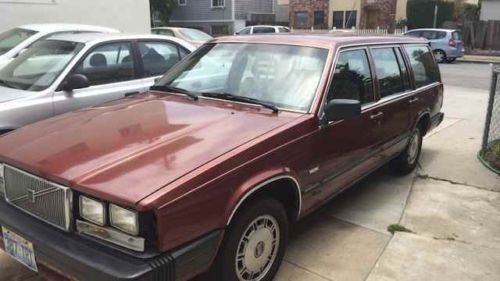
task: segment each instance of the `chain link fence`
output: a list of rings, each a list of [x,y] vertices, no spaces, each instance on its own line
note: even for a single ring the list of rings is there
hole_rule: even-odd
[[[479,155],[479,159],[489,168],[498,174],[500,174],[500,77],[500,66],[493,67],[489,100],[483,137],[482,146]]]

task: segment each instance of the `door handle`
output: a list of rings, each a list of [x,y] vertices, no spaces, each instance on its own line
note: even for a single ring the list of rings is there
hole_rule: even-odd
[[[419,98],[415,97],[413,99],[412,97],[409,101],[410,105],[411,104],[415,103],[419,101]]]
[[[126,93],[125,92],[124,97],[127,97],[141,93],[137,91],[138,92],[132,92]]]
[[[378,113],[371,115],[370,114],[370,119],[372,120],[376,120],[382,118],[384,114],[383,112],[378,112]]]

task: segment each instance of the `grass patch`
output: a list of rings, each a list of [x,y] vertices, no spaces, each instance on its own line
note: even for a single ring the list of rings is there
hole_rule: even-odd
[[[387,231],[393,234],[396,232],[403,232],[414,233],[413,231],[399,224],[392,224],[387,227]]]

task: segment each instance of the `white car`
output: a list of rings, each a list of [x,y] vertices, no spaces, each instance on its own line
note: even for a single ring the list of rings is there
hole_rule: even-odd
[[[25,25],[13,28],[4,32],[0,33],[0,69],[16,57],[27,48],[37,41],[51,36],[56,34],[88,32],[107,33],[118,33],[118,30],[104,27],[88,25],[70,24],[33,24],[29,25]]]
[[[160,77],[179,61],[197,48],[182,40],[166,36],[87,33],[79,34],[58,34],[35,43],[15,58],[0,71],[0,134],[16,129],[28,124],[60,114],[81,108],[93,106],[146,91],[154,84],[155,80]]]
[[[204,32],[200,30],[190,28],[172,27],[159,27],[151,29],[151,33],[154,34],[170,36],[182,39],[198,47],[202,45],[206,42],[213,39],[213,37]]]
[[[283,26],[262,25],[257,25],[255,26],[250,26],[246,27],[235,33],[235,35],[243,35],[256,34],[277,33],[288,33],[290,32],[290,28]]]

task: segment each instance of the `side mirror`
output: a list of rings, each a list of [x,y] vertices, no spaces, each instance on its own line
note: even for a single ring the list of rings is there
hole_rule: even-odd
[[[361,105],[358,100],[340,99],[334,99],[329,101],[325,107],[324,112],[325,113],[324,118],[325,123],[332,121],[337,121],[351,118],[356,117],[361,115]]]
[[[70,92],[76,89],[86,88],[90,86],[90,83],[88,79],[85,75],[79,74],[73,74],[67,78],[62,87],[62,90],[69,92]]]

